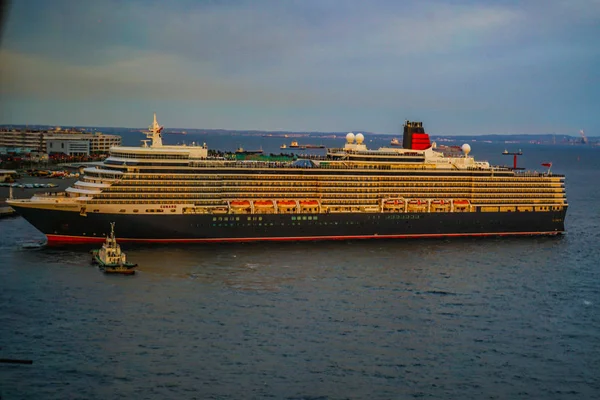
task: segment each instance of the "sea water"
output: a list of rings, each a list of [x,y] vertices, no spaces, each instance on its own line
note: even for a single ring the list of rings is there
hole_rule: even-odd
[[[90,264],[89,247],[23,248],[23,244],[44,238],[21,217],[0,220],[0,358],[31,359],[32,365],[0,364],[0,399],[255,399],[399,399],[403,398],[464,399],[590,399],[600,397],[600,188],[596,185],[600,172],[600,149],[581,146],[522,146],[524,167],[541,170],[540,162],[553,161],[553,171],[566,175],[569,208],[566,221],[567,234],[559,237],[353,241],[329,242],[124,246],[130,260],[140,265],[136,276],[106,276]],[[500,155],[505,145],[472,144],[474,156],[500,164],[513,162]],[[222,145],[253,147],[230,138],[216,138]]]

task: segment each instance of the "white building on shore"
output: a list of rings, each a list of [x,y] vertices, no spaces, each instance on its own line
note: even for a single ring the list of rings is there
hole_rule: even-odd
[[[54,136],[51,138],[46,139],[46,149],[48,154],[55,153],[62,153],[68,155],[77,156],[90,155],[90,140],[79,140],[75,138],[69,137]]]
[[[13,151],[26,150],[26,152],[35,151],[45,153],[63,153],[69,155],[88,155],[94,153],[107,153],[112,146],[121,146],[121,139],[120,135],[105,134],[98,132],[91,133],[75,130],[64,130],[59,127],[53,130],[32,130],[0,129],[0,147],[8,151]]]

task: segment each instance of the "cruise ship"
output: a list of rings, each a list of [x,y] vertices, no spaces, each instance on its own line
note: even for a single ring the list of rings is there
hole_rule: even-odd
[[[402,148],[388,147],[368,150],[362,134],[348,133],[342,148],[327,148],[326,155],[284,159],[264,157],[257,160],[210,156],[207,145],[166,145],[162,143],[161,130],[154,114],[154,122],[145,133],[147,138],[140,147],[117,146],[110,149],[110,155],[100,167],[86,168],[79,180],[63,192],[38,194],[29,199],[12,199],[7,203],[47,237],[49,244],[102,242],[114,221],[120,227],[118,240],[137,242],[211,242],[393,238],[529,235],[558,235],[565,231],[564,222],[567,209],[564,176],[546,172],[524,172],[515,168],[494,166],[470,157],[470,145],[462,145],[462,152],[449,155],[436,150],[421,122],[405,121]]]

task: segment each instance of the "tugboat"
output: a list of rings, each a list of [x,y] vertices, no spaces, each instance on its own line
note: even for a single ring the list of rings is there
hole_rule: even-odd
[[[290,145],[289,146],[290,148],[299,149],[306,149],[306,146],[302,145],[299,145],[298,141],[292,141]]]
[[[105,274],[115,274],[132,275],[136,273],[134,268],[138,265],[126,261],[126,254],[122,252],[120,246],[116,241],[114,233],[114,227],[115,223],[111,221],[111,232],[109,236],[107,235],[106,240],[101,249],[92,251],[92,261],[98,264]]]

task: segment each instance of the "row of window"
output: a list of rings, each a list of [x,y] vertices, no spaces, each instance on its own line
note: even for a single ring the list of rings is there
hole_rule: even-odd
[[[104,180],[114,180],[119,178],[123,175],[117,174],[119,175],[113,175],[109,173],[101,173],[93,172],[95,173],[86,172],[86,175],[81,179],[88,179],[88,178]]]
[[[435,182],[382,182],[342,181],[329,181],[321,180],[299,181],[288,180],[286,181],[279,180],[273,181],[255,180],[233,181],[228,180],[212,181],[192,181],[186,182],[169,180],[157,181],[136,181],[121,179],[117,185],[120,186],[152,186],[163,187],[167,186],[198,187],[274,187],[287,188],[291,186],[301,186],[308,187],[312,186],[325,187],[345,187],[368,188],[389,187],[398,188],[427,187],[431,188],[446,187],[492,188],[498,188],[502,189],[509,188],[516,189],[547,188],[560,189],[564,187],[564,184],[558,183],[545,183],[541,184],[529,183],[490,183],[468,182],[449,182],[445,181]]]
[[[237,216],[233,217],[226,217],[228,216],[223,217],[219,216],[220,217],[213,217],[211,221],[240,221],[240,219],[250,221],[262,221],[264,217],[258,216],[252,216],[254,217],[249,216],[245,218]],[[318,220],[318,216],[314,215],[304,215],[302,216],[291,216],[291,220],[294,221],[298,220],[299,221],[303,220],[304,221]]]
[[[177,159],[181,160],[190,158],[188,154],[158,154],[136,153],[130,153],[118,151],[111,152],[111,157],[122,158],[131,158],[136,159],[134,158],[145,159]]]
[[[274,193],[266,193],[262,192],[256,193],[248,192],[240,193],[236,193],[235,198],[242,198],[255,199],[259,198],[272,199],[277,199],[282,198],[286,199],[311,196],[319,197],[321,200],[334,199],[363,199],[373,201],[380,200],[381,196],[386,197],[395,197],[399,196],[407,198],[414,198],[421,199],[429,197],[426,193],[420,192],[410,193],[406,192],[356,193],[318,193],[303,191],[298,192]],[[142,192],[127,192],[123,193],[113,192],[103,192],[95,195],[95,198],[102,199],[109,198],[114,199],[121,198],[125,199],[129,198],[134,199],[154,198],[161,199],[221,199],[231,194],[226,192],[218,191],[209,191],[201,193],[187,193],[179,191],[175,193],[159,192],[140,193]],[[468,197],[473,200],[480,199],[487,199],[491,198],[496,199],[502,198],[523,199],[564,199],[566,194],[560,193],[545,193],[542,195],[534,193],[521,193],[517,194],[507,193],[473,193],[466,191],[462,192],[458,192],[448,193],[444,196],[441,194],[436,193],[434,197],[446,199],[456,197]]]
[[[247,188],[251,189],[258,188],[266,190],[285,190],[291,187],[335,188],[374,189],[382,188],[397,189],[424,189],[433,190],[445,188],[451,188],[482,190],[506,189],[509,190],[564,190],[564,184],[520,184],[516,183],[508,184],[482,184],[467,182],[462,183],[446,182],[419,183],[411,182],[380,182],[376,183],[356,182],[304,181],[295,182],[293,181],[274,181],[270,182],[260,181],[246,181],[240,182],[224,181],[202,182],[195,181],[186,183],[170,181],[132,181],[120,179],[113,187],[120,187],[143,188],[148,187],[215,188],[226,188],[232,190],[236,190]],[[82,179],[83,182],[89,179]]]
[[[320,221],[295,222],[287,223],[283,222],[279,223],[270,222],[248,223],[227,222],[219,223],[212,223],[211,227],[272,227],[276,225],[281,226],[295,226],[318,225],[329,225],[333,226],[340,225],[354,225],[377,224],[373,221],[354,221],[350,220],[346,221],[327,221],[324,220]],[[400,223],[407,224],[409,223],[408,219],[400,219],[395,221],[395,225]],[[190,224],[190,226],[199,228],[205,226],[202,224]],[[420,219],[416,217],[411,219]]]
[[[303,192],[320,193],[347,193],[354,192],[367,194],[372,193],[376,194],[388,191],[394,191],[391,193],[409,193],[410,190],[417,191],[424,194],[448,193],[494,193],[498,195],[505,193],[550,193],[559,194],[565,192],[559,188],[542,189],[538,188],[519,189],[521,188],[483,188],[465,187],[437,188],[395,187],[383,186],[376,188],[359,188],[312,186],[302,187],[263,187],[259,188],[245,187],[236,188],[223,186],[209,187],[189,187],[135,186],[137,187],[114,185],[106,189],[106,192],[154,192],[158,193],[167,192],[217,193],[242,193],[246,192],[251,193],[279,193],[293,189],[299,190]],[[74,187],[80,187],[76,183]]]
[[[362,165],[326,165],[322,164],[318,167],[310,166],[302,166],[295,164],[283,166],[281,162],[274,162],[265,164],[245,162],[235,163],[229,161],[230,165],[210,163],[187,163],[176,169],[154,168],[160,166],[169,167],[173,164],[153,163],[138,163],[134,161],[130,166],[139,166],[142,174],[158,173],[163,174],[198,173],[203,171],[208,174],[216,172],[221,173],[233,170],[245,170],[251,173],[263,173],[276,168],[282,173],[289,174],[323,175],[323,172],[330,170],[338,170],[337,176],[381,172],[381,173],[390,172],[395,176],[401,176],[408,174],[419,176],[461,176],[473,178],[495,179],[505,177],[523,179],[563,179],[563,175],[549,175],[545,173],[532,172],[515,174],[511,169],[502,169],[486,170],[479,167],[453,170],[441,170],[424,166],[412,167],[408,165],[382,165],[366,167]]]
[[[401,188],[406,189],[423,188],[429,190],[443,190],[447,188],[466,188],[479,190],[483,189],[532,190],[564,190],[564,185],[559,183],[553,184],[522,184],[518,183],[502,184],[489,184],[466,182],[459,184],[452,182],[417,183],[413,182],[376,182],[378,183],[356,181],[352,182],[313,181],[272,181],[268,182],[260,181],[193,181],[187,182],[166,180],[162,181],[139,181],[121,180],[112,187],[137,188],[153,187],[158,188],[180,188],[184,189],[191,188],[233,188],[251,188],[258,187],[268,190],[285,190],[291,187],[302,187],[335,188],[345,187],[365,190],[382,188],[391,189]],[[96,179],[82,178],[83,182],[96,182]]]
[[[504,206],[473,206],[472,211],[490,212],[531,211],[562,211],[563,205],[557,205],[551,206],[547,205],[541,206],[524,206],[517,202],[514,206],[510,207]],[[414,208],[409,207],[406,213],[402,207],[402,210],[386,210],[390,214],[383,217],[386,219],[397,219],[401,220],[414,219],[420,219],[421,215],[410,213],[413,212],[426,212],[428,207]],[[242,221],[262,221],[264,217],[255,215],[247,216],[243,216],[227,214],[226,216],[215,216],[211,219],[215,222]],[[316,215],[291,215],[291,221],[316,221],[319,217]],[[147,213],[163,213],[167,212],[176,213],[177,209],[170,209],[166,210],[159,208],[149,208],[144,210]],[[337,211],[350,212],[360,212],[361,208],[346,209],[336,208]],[[456,206],[453,212],[469,211],[468,206],[460,207]],[[382,215],[367,215],[367,219],[381,219]],[[317,208],[303,211],[310,213],[318,213]],[[448,206],[445,210],[432,210],[432,212],[449,212]],[[120,209],[119,213],[126,213],[127,209]],[[133,213],[138,213],[140,209],[132,209]],[[93,209],[93,212],[100,213],[100,209]],[[100,204],[100,202],[90,203],[93,204]],[[227,208],[222,209],[227,213]],[[208,209],[205,213],[211,213]]]
[[[557,182],[562,182],[565,178],[556,176],[555,177],[535,176],[522,177],[517,175],[509,177],[471,176],[443,176],[437,175],[421,175],[417,176],[405,175],[382,176],[356,175],[290,175],[287,180],[293,181],[314,180],[329,180],[333,182],[344,181],[373,181],[377,182],[382,181],[412,181],[455,182],[491,182],[540,183]],[[154,180],[175,180],[179,179],[187,181],[193,179],[206,181],[207,180],[218,180],[249,181],[253,179],[282,181],[282,176],[275,174],[245,174],[241,175],[231,174],[216,174],[212,172],[202,173],[194,173],[194,171],[184,174],[180,172],[155,174],[141,173],[126,173],[123,177],[127,179]]]
[[[121,161],[114,159],[108,159],[103,162],[108,165],[114,165],[131,167],[146,166],[153,166],[175,167],[173,166],[187,167],[189,163],[185,162],[175,162],[171,163],[157,162],[139,162],[131,160],[125,160]]]

